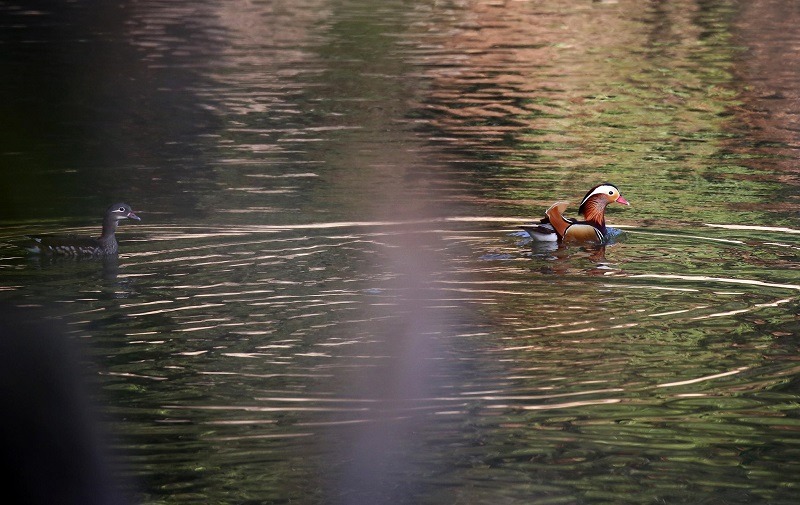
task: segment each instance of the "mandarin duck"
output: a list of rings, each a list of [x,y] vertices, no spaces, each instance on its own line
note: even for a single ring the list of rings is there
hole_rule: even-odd
[[[101,256],[118,254],[118,243],[115,236],[116,229],[119,221],[127,219],[141,220],[127,204],[119,203],[113,205],[106,210],[103,220],[102,232],[99,238],[67,236],[54,236],[26,237],[30,239],[23,246],[31,252],[36,253],[69,256]]]
[[[611,184],[606,183],[595,186],[587,192],[580,205],[578,212],[586,219],[582,221],[562,216],[568,204],[561,201],[555,203],[545,211],[545,218],[535,225],[526,225],[521,227],[536,241],[556,242],[583,242],[602,243],[608,240],[608,230],[606,226],[604,214],[607,205],[614,202],[626,205],[631,205],[621,195],[617,187]]]

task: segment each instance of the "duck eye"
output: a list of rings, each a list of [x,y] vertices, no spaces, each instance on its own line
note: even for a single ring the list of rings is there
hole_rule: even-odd
[[[613,196],[614,193],[613,190],[610,190],[608,193],[608,194]]]
[[[125,212],[125,208],[123,207],[121,207],[117,210],[120,212]]]

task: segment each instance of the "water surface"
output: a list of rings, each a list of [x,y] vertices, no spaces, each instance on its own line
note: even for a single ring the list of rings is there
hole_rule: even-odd
[[[22,96],[3,113],[25,119],[0,150],[15,184],[3,204],[0,292],[3,302],[22,311],[41,306],[67,325],[67,337],[86,346],[85,367],[126,462],[138,503],[791,503],[798,485],[798,290],[797,71],[785,49],[796,43],[797,10],[774,2],[384,2],[303,0],[289,5],[146,2],[103,7],[91,15],[81,5],[39,10],[3,6],[4,64],[16,72],[1,92]],[[606,217],[623,235],[613,246],[541,249],[517,228],[558,199],[577,203],[589,187],[605,180],[616,184],[632,207],[611,206]],[[131,203],[144,220],[120,227],[121,255],[112,261],[28,258],[13,242],[26,233],[95,233],[101,210],[119,198]]]

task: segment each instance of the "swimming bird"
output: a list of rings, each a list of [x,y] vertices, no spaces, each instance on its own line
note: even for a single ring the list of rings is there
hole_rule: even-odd
[[[118,203],[109,207],[104,214],[101,236],[97,238],[68,236],[28,236],[28,241],[23,246],[31,252],[36,253],[69,256],[101,256],[118,254],[118,244],[115,234],[119,221],[127,219],[141,220],[126,203]]]
[[[607,205],[614,202],[626,205],[630,205],[628,201],[622,197],[618,188],[612,184],[604,183],[596,186],[589,190],[583,199],[579,207],[579,213],[585,217],[583,221],[564,217],[563,214],[569,204],[561,201],[555,203],[545,211],[545,218],[535,225],[525,225],[521,227],[536,241],[561,242],[581,242],[604,243],[608,237],[608,230],[606,226],[604,213]]]

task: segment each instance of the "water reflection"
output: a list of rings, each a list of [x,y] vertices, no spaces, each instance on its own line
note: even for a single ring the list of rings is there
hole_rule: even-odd
[[[604,275],[615,269],[613,264],[606,259],[606,245],[565,246],[558,244],[543,243],[533,241],[532,246],[532,258],[547,261],[543,264],[538,262],[533,264],[540,265],[539,272],[545,274],[565,274],[579,271],[589,275]],[[591,266],[582,268],[586,264]]]
[[[36,254],[32,255],[28,254],[28,263],[31,267],[61,274],[68,271],[70,276],[77,275],[79,276],[86,275],[93,277],[98,275],[105,280],[112,280],[116,279],[119,271],[119,259],[117,255],[109,255],[95,258],[91,257],[87,258],[79,258]]]
[[[796,85],[797,71],[792,62],[793,54],[787,54],[788,59],[776,58],[785,48],[797,43],[798,36],[795,30],[787,28],[797,14],[797,6],[791,6],[789,11],[780,8],[775,2],[759,0],[746,6],[736,17],[735,43],[747,48],[736,60],[735,72],[748,86],[741,95],[742,106],[736,110],[736,116],[729,128],[740,140],[726,142],[722,154],[738,169],[734,177],[749,181],[781,181],[780,188],[761,204],[779,215],[792,211],[797,194],[797,99],[798,90]]]
[[[67,22],[63,37],[83,49],[75,34],[86,30],[86,45],[136,62],[119,75],[124,82],[106,77],[118,64],[86,75],[121,95],[121,105],[103,92],[97,120],[86,119],[87,110],[64,115],[84,127],[85,136],[59,125],[51,165],[31,156],[42,139],[20,148],[27,167],[46,164],[58,183],[45,187],[49,209],[29,210],[38,227],[57,225],[38,218],[58,212],[63,220],[82,212],[88,186],[100,194],[119,191],[142,203],[151,219],[127,238],[114,275],[104,279],[99,261],[33,265],[7,243],[23,233],[25,221],[4,222],[0,244],[0,295],[14,305],[60,306],[72,336],[89,342],[100,385],[141,485],[141,502],[639,503],[717,500],[721,502],[793,502],[797,401],[798,228],[789,166],[794,158],[788,116],[776,113],[768,94],[748,94],[742,65],[762,66],[778,38],[760,22],[777,22],[773,3],[757,2],[759,9],[727,2],[302,2],[216,5],[202,2],[189,8],[152,0],[119,10],[108,6],[98,16],[120,30]],[[538,250],[514,228],[561,194],[582,194],[588,183],[608,178],[630,188],[637,212],[615,214],[628,239],[603,247]],[[781,69],[783,96],[791,94],[791,66]],[[756,117],[770,125],[756,131],[741,125]],[[746,40],[759,48],[751,56],[740,48]],[[20,65],[23,43],[8,52]]]
[[[129,283],[136,298],[113,303],[82,281],[84,293],[72,302],[76,331],[91,336],[96,351],[104,356],[104,385],[120,399],[110,410],[125,415],[124,429],[139,448],[133,464],[157,464],[145,480],[166,487],[161,493],[195,502],[193,489],[239,481],[260,497],[295,493],[284,482],[252,480],[267,457],[274,472],[288,465],[311,476],[318,470],[302,455],[318,455],[320,443],[331,433],[336,439],[325,445],[355,459],[355,448],[408,458],[383,467],[380,458],[364,460],[378,467],[384,484],[392,474],[413,478],[420,469],[448,468],[425,500],[438,503],[445,490],[503,475],[513,483],[532,470],[549,477],[553,485],[535,487],[535,492],[564,497],[583,492],[566,478],[576,471],[590,480],[602,478],[592,470],[628,452],[640,474],[655,475],[648,453],[657,450],[669,453],[663,470],[680,473],[684,456],[696,453],[698,440],[725,445],[734,434],[743,445],[757,451],[762,430],[747,431],[777,405],[769,397],[795,371],[788,339],[797,302],[796,285],[729,276],[693,275],[674,267],[699,254],[713,255],[742,241],[706,241],[670,236],[676,247],[662,251],[665,236],[633,232],[628,241],[605,249],[617,268],[600,277],[587,276],[591,252],[576,248],[557,250],[565,270],[543,277],[531,264],[553,264],[553,259],[532,257],[515,237],[500,233],[497,221],[474,219],[429,222],[422,237],[453,260],[428,279],[415,281],[383,267],[385,255],[403,251],[396,243],[407,238],[408,223],[341,223],[337,226],[207,228],[203,230],[143,228],[155,241],[136,245],[121,259],[121,280]],[[436,306],[449,315],[433,333],[441,358],[427,364],[436,374],[423,391],[392,400],[385,371],[403,349],[402,339],[386,348],[383,335],[395,335],[404,313],[423,315]],[[505,241],[516,255],[504,260],[474,257],[474,251]],[[481,315],[473,324],[458,323],[463,305]],[[709,414],[726,426],[721,433],[703,428]],[[709,456],[719,465],[738,455],[722,449]],[[319,481],[333,485],[342,472],[325,472]],[[471,457],[475,464],[449,466],[452,457]],[[757,452],[743,456],[751,466],[765,464]],[[387,429],[404,436],[387,445],[382,437]],[[22,292],[30,301],[47,298],[29,287]],[[366,497],[384,488],[350,486]],[[653,274],[655,252],[662,254],[663,271]],[[789,454],[772,447],[769,456],[782,462]],[[374,258],[355,270],[351,262],[357,258]],[[668,490],[654,482],[651,492],[661,496]],[[502,443],[508,436],[516,440],[513,450]],[[763,368],[764,353],[771,355],[769,367]],[[363,476],[361,464],[347,467]],[[529,496],[520,488],[508,496]],[[442,446],[449,454],[423,448]],[[205,466],[197,482],[198,460]],[[369,376],[369,385],[352,390]]]

